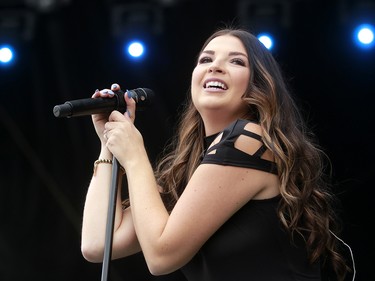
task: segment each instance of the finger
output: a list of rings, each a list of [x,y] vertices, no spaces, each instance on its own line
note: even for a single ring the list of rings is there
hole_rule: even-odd
[[[119,85],[120,84],[114,83],[111,85],[111,90],[113,91],[117,91],[121,89]]]
[[[108,121],[105,125],[105,129],[107,130],[111,130],[115,125],[111,122],[119,122],[124,121],[124,115],[118,111],[116,110],[113,110],[109,116],[109,123]]]
[[[125,95],[125,99],[127,106],[127,110],[125,114],[132,120],[134,121],[135,119],[136,103],[134,99],[130,97],[128,92],[126,92]]]
[[[99,92],[101,97],[110,97],[114,96],[114,92],[112,90],[108,89],[104,89],[100,91]]]
[[[93,98],[102,97],[112,97],[114,96],[114,92],[112,90],[108,89],[99,90],[97,89],[92,96]]]
[[[95,98],[100,96],[100,95],[99,91],[100,93],[99,89],[96,89],[93,95],[92,94],[92,98]]]

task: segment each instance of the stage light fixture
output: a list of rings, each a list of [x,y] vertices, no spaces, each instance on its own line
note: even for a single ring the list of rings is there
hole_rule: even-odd
[[[3,66],[7,65],[8,66],[15,64],[16,60],[22,52],[22,48],[25,48],[25,43],[31,40],[33,36],[35,17],[33,13],[29,11],[24,9],[19,9],[8,8],[0,10],[0,62]]]
[[[41,13],[51,13],[57,11],[63,7],[68,5],[69,3],[70,5],[71,0],[24,0],[26,4],[37,11]]]
[[[277,43],[286,30],[290,27],[290,21],[291,5],[290,1],[276,0],[240,0],[237,4],[237,13],[241,24],[247,29],[256,34],[258,38],[269,50],[274,50],[278,48]]]
[[[117,44],[123,45],[122,50],[125,50],[125,59],[137,62],[141,62],[147,57],[148,51],[152,48],[152,44],[156,43],[155,37],[162,33],[162,12],[160,7],[156,4],[138,3],[131,4],[120,4],[112,6],[111,17],[112,34],[116,40]]]
[[[375,45],[375,5],[375,1],[371,0],[363,0],[353,1],[341,0],[340,3],[341,18],[341,22],[346,29],[354,45],[360,49],[365,50],[369,50],[374,49]]]

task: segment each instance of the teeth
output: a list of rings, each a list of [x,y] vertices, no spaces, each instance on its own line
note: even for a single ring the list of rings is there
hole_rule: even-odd
[[[225,85],[225,84],[222,83],[217,81],[209,81],[211,82],[207,82],[205,86],[207,87],[205,88],[211,87],[220,88],[225,90],[227,89]]]

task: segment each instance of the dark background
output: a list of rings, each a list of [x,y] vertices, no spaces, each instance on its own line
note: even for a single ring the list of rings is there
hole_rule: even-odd
[[[125,88],[148,87],[155,91],[157,98],[152,108],[138,114],[136,123],[143,135],[152,162],[171,135],[176,117],[190,84],[190,77],[198,51],[209,34],[224,23],[235,23],[255,31],[266,23],[264,15],[273,10],[262,10],[260,3],[271,3],[275,13],[269,17],[280,44],[273,52],[288,78],[291,89],[320,143],[331,159],[335,191],[342,203],[341,213],[344,229],[341,238],[352,247],[356,264],[358,281],[375,280],[373,231],[374,215],[373,183],[374,167],[374,139],[375,50],[360,51],[352,42],[351,33],[358,16],[374,20],[374,1],[330,1],[207,1],[107,1],[103,0],[81,1],[76,0],[44,1],[0,0],[0,44],[4,36],[11,36],[19,49],[14,66],[0,69],[0,130],[1,134],[0,203],[0,280],[101,280],[101,264],[92,264],[84,260],[80,251],[80,225],[86,190],[92,174],[92,165],[99,153],[99,142],[94,132],[90,117],[56,118],[52,112],[53,106],[69,100],[90,97],[96,89],[108,88],[115,81]],[[112,262],[112,280],[183,280],[179,274],[153,278],[148,272],[141,254]],[[145,61],[138,64],[121,57],[121,40],[133,32],[146,30],[148,41],[152,46]],[[128,22],[134,22],[129,29],[124,25]],[[146,13],[140,13],[140,8],[146,9]],[[137,6],[123,6],[132,3]]]

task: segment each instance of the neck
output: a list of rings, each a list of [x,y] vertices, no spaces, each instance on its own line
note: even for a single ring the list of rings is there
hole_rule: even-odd
[[[219,113],[208,114],[202,115],[203,123],[204,123],[205,133],[206,137],[222,131],[229,125],[240,117],[236,115],[230,116],[224,116]]]

